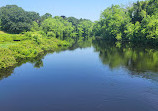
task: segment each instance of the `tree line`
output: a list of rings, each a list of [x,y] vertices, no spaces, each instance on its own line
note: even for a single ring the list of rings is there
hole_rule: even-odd
[[[42,16],[39,15],[39,13],[26,11],[20,7],[19,7],[15,5],[6,5],[8,6],[1,7],[0,10],[0,24],[1,30],[2,30],[9,33],[16,34],[22,33],[30,31],[32,32],[41,31],[45,33],[48,37],[55,37],[61,39],[68,39],[68,37],[71,38],[79,39],[81,37],[87,38],[91,36],[92,35],[92,31],[93,25],[94,23],[89,20],[85,19],[79,19],[72,17],[58,16],[52,17],[52,15],[48,13],[47,13]]]
[[[113,5],[104,10],[101,14],[100,19],[99,21],[92,22],[92,21],[85,19],[78,19],[74,17],[69,17],[61,16],[63,17],[58,16],[52,17],[52,15],[48,13],[42,16],[39,15],[39,13],[26,11],[20,7],[19,7],[15,5],[8,5],[0,8],[0,27],[3,31],[16,34],[30,31],[33,32],[38,32],[42,33],[48,37],[53,37],[70,41],[71,39],[78,40],[84,38],[86,39],[92,36],[98,37],[96,36],[98,36],[103,38],[107,40],[118,41],[131,41],[139,43],[140,41],[144,43],[149,43],[158,42],[158,0],[148,0],[144,1],[138,1],[134,3],[129,7],[122,7],[118,5]]]
[[[95,22],[94,28],[93,29],[96,36],[100,36],[108,40],[119,41],[130,41],[139,42],[141,41],[145,43],[151,42],[158,41],[158,0],[148,0],[144,1],[138,1],[131,6],[126,8],[122,7],[121,7],[118,5],[113,5],[110,7],[104,10],[101,14],[100,20]]]

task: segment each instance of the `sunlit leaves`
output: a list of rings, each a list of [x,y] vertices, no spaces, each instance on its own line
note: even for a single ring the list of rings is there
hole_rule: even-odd
[[[21,8],[15,5],[8,5],[4,7],[2,7],[0,8],[1,24],[1,29],[7,32],[12,33],[19,33],[24,32],[30,30],[32,22],[35,21],[37,21],[40,17],[38,13],[34,12],[29,12],[25,11]]]
[[[110,7],[104,10],[101,15],[100,21],[96,22],[96,23],[94,26],[94,30],[95,36],[100,36],[104,38],[109,40],[120,41],[132,41],[137,42],[152,43],[156,43],[158,40],[158,0],[151,0],[147,1],[138,1],[132,5],[132,6],[125,9],[117,5],[113,5]]]

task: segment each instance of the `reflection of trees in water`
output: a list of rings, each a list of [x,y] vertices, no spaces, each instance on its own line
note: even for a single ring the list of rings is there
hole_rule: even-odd
[[[91,47],[92,43],[92,38],[88,38],[90,39],[85,39],[77,41],[72,45],[73,46],[68,49],[70,50],[74,50],[78,48],[84,48]]]
[[[37,61],[34,65],[35,68],[39,68],[43,67],[43,61],[41,59]]]
[[[118,46],[118,44],[116,43],[110,43],[103,41],[97,40],[99,41],[93,41],[93,45],[96,51],[99,52],[99,56],[103,64],[108,65],[112,69],[120,67],[124,67],[129,70],[129,74],[133,75],[137,75],[142,77],[143,78],[150,79],[156,81],[158,81],[158,50],[156,50],[156,47],[151,47],[142,45],[140,46],[133,44],[122,44]]]
[[[0,69],[0,80],[1,80],[8,77],[13,73],[14,67],[9,67],[11,68],[4,69]]]
[[[144,46],[142,47],[136,46],[132,44],[122,44],[119,49],[119,47],[115,47],[118,45],[114,43],[107,43],[104,41],[95,41],[94,40],[93,45],[98,53],[99,51],[99,55],[101,60],[102,61],[104,65],[105,64],[109,65],[111,69],[123,66],[127,68],[131,71],[133,71],[139,73],[150,71],[153,72],[158,72],[158,51],[154,48],[147,48]]]
[[[49,53],[54,53],[52,51],[48,51],[44,53],[37,56],[38,57],[32,58],[28,58],[20,60],[21,59],[17,60],[18,64],[15,64],[17,65],[13,67],[9,67],[5,69],[0,69],[0,80],[1,80],[8,77],[13,73],[15,68],[21,66],[23,64],[28,62],[34,65],[35,68],[38,68],[43,67],[43,61],[42,60],[46,54],[47,55]],[[57,51],[55,52],[59,52],[66,49],[63,48],[61,49],[60,49]]]
[[[15,68],[21,66],[23,64],[28,62],[34,64],[34,67],[39,68],[43,66],[43,62],[42,59],[46,54],[47,53],[37,56],[39,57],[34,58],[30,58],[19,60],[18,59],[18,64],[15,64],[17,65],[13,67],[9,67],[4,69],[0,69],[0,80],[4,79],[2,78],[7,78],[8,77],[13,73]]]
[[[17,60],[18,64],[15,65],[17,66],[7,68],[5,69],[0,69],[0,80],[1,80],[8,77],[13,73],[15,68],[21,66],[23,64],[28,62],[34,65],[35,68],[39,68],[43,67],[43,62],[42,60],[46,54],[50,53],[54,53],[52,51],[48,51],[43,54],[36,56],[38,57],[32,58],[28,58],[20,60],[21,59]],[[69,49],[71,50],[75,50],[77,48],[83,48],[90,47],[92,44],[92,39],[84,40],[85,39],[78,41]],[[60,49],[56,51],[57,53],[63,51],[67,49],[67,47],[61,47],[63,48],[58,48]]]
[[[119,67],[124,67],[128,69],[130,71],[131,75],[140,75],[146,78],[156,78],[158,75],[158,74],[156,74],[158,71],[158,50],[156,50],[156,48],[142,46],[140,47],[133,44],[129,44],[111,43],[109,41],[109,43],[102,40],[97,40],[93,41],[93,47],[94,47],[96,52],[99,52],[99,56],[103,64],[110,65],[108,66],[112,69]],[[44,56],[48,53],[51,53],[51,51],[34,58],[30,58],[23,60],[19,60],[18,64],[14,67],[13,67],[6,69],[0,70],[0,79],[6,78],[12,74],[14,70],[14,68],[22,65],[23,64],[28,62],[34,64],[34,67],[37,68],[43,67],[43,62],[42,60]],[[74,50],[77,48],[82,48],[91,47],[92,43],[91,40],[84,40],[82,41],[77,42],[68,50]],[[56,52],[60,52],[62,50],[60,50]]]

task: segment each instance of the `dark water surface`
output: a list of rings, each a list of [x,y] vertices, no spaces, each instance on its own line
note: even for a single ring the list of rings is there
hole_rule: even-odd
[[[23,64],[22,66],[15,68],[14,72],[8,77],[0,81],[0,111],[158,111],[158,81],[157,64],[152,67],[148,67],[145,63],[149,64],[149,60],[141,62],[140,55],[130,56],[130,58],[124,55],[125,51],[120,53],[114,48],[109,51],[112,53],[106,53],[110,50],[104,49],[101,50],[97,45],[86,48],[78,48],[74,50],[70,50],[64,51],[57,53],[49,54],[44,57],[41,62],[43,67],[39,68],[34,68],[34,64],[30,63]],[[142,56],[144,58],[147,56],[145,52]],[[153,64],[155,62],[151,61]]]

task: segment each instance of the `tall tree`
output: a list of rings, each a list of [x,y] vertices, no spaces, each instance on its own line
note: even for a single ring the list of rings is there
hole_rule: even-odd
[[[3,30],[10,33],[21,33],[21,32],[30,30],[32,22],[35,20],[37,20],[39,18],[39,14],[34,12],[27,12],[22,9],[22,8],[15,5],[8,5],[4,7],[2,7],[0,8],[1,24],[2,27],[0,28]]]

